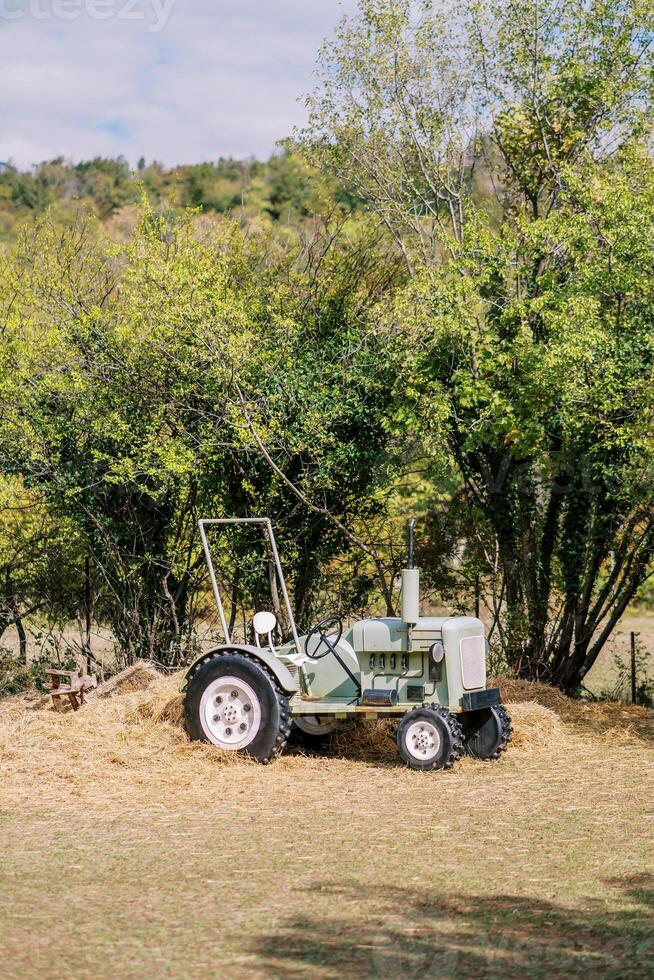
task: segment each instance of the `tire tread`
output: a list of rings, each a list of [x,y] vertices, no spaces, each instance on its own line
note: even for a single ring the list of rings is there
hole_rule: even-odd
[[[283,752],[291,732],[290,708],[288,698],[280,686],[273,672],[258,658],[244,651],[227,648],[218,651],[214,651],[196,663],[188,674],[187,685],[199,670],[204,668],[206,664],[218,659],[225,655],[233,655],[249,661],[257,667],[269,678],[279,707],[280,723],[275,742],[267,756],[257,759],[264,765],[268,764]],[[186,718],[186,705],[185,707],[185,720]]]
[[[420,717],[420,713],[425,710],[431,711],[441,718],[449,732],[450,738],[450,748],[446,759],[440,765],[438,757],[430,764],[426,764],[422,766],[416,766],[412,768],[419,768],[423,771],[432,771],[438,769],[451,769],[457,761],[461,760],[464,750],[464,741],[462,728],[455,716],[445,707],[436,703],[425,703],[415,707],[402,716],[398,729],[398,748],[400,748],[400,742],[404,727],[412,724],[412,719]]]

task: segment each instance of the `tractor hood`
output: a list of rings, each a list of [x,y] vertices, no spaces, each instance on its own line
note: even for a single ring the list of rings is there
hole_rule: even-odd
[[[443,643],[447,681],[447,699],[451,708],[461,707],[464,693],[485,688],[486,680],[486,645],[483,624],[478,618],[461,616],[457,617],[420,617],[412,627],[399,618],[385,618],[361,620],[353,625],[344,636],[349,642],[357,655],[364,657],[381,653],[391,653],[428,654],[430,648],[437,640]]]

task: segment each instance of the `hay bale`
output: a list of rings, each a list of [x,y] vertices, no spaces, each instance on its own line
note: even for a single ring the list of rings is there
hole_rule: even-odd
[[[564,727],[558,715],[552,710],[534,701],[528,702],[509,702],[506,706],[512,719],[513,733],[509,748],[518,748],[536,752],[551,747],[565,737]]]
[[[334,734],[329,744],[329,754],[341,758],[362,761],[382,763],[396,763],[398,759],[397,747],[395,737],[397,726],[397,720],[387,719],[380,719],[372,721],[357,720],[345,729]]]
[[[51,711],[28,709],[24,702],[12,699],[0,711],[0,755],[3,759],[2,796],[15,805],[33,806],[38,800],[46,807],[57,792],[83,797],[90,806],[102,807],[111,798],[115,807],[136,799],[149,785],[160,794],[166,787],[171,800],[194,799],[215,776],[216,767],[254,765],[249,758],[202,743],[190,742],[183,726],[182,673],[166,677],[148,663],[140,663],[113,679],[108,692],[106,686],[78,712],[60,715]],[[508,751],[538,757],[571,735],[567,720],[570,710],[592,715],[605,706],[578,704],[545,685],[528,685],[527,690],[536,690],[539,699],[507,696],[507,707],[513,719],[514,736]],[[333,757],[380,766],[400,764],[395,741],[397,718],[360,721],[333,737],[327,753]],[[624,724],[625,705],[611,709],[614,723]],[[525,691],[525,681],[505,685],[505,694]],[[545,698],[557,707],[540,703]],[[469,759],[466,766],[477,765]]]
[[[357,721],[348,729],[333,736],[328,754],[352,760],[382,763],[396,763],[398,759],[396,740],[397,720],[386,719],[373,721]],[[551,747],[565,737],[565,728],[556,712],[534,701],[524,702],[509,702],[506,706],[512,719],[513,734],[509,749],[517,748],[536,753]]]
[[[24,806],[47,805],[59,794],[85,800],[90,807],[104,808],[110,798],[115,806],[128,805],[141,795],[148,785],[160,793],[167,786],[169,797],[178,800],[194,797],[210,782],[218,767],[252,764],[244,757],[203,743],[190,741],[181,723],[180,712],[179,678],[157,674],[146,690],[116,691],[116,695],[88,701],[81,710],[64,714],[48,710],[30,711],[15,702],[8,711],[0,711],[0,756],[3,762],[3,778],[0,782],[0,805]]]
[[[558,689],[549,685],[539,682],[520,680],[504,676],[500,676],[488,679],[488,687],[499,687],[502,702],[523,703],[531,702],[539,704],[559,714],[567,710],[572,700]]]
[[[146,696],[139,700],[135,707],[136,719],[146,719],[158,722],[166,722],[183,727],[183,715],[184,697],[180,690],[181,685],[184,675],[183,671],[173,675],[165,676],[158,675],[154,683],[149,686]]]
[[[654,711],[648,707],[619,702],[608,701],[604,702],[572,701],[570,709],[563,716],[564,720],[574,724],[580,729],[608,736],[630,739],[635,737],[651,741],[654,737]]]
[[[502,676],[489,679],[489,686],[499,686],[504,702],[534,702],[552,711],[565,723],[585,733],[590,732],[648,739],[654,738],[654,711],[646,707],[619,702],[603,701],[596,702],[570,698],[558,689],[544,683],[519,680]]]
[[[114,675],[88,695],[88,699],[101,699],[136,691],[145,690],[161,676],[155,665],[151,661],[140,660]]]

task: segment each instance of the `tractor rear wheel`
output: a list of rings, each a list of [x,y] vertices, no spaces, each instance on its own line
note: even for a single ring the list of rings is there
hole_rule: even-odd
[[[482,760],[496,760],[507,748],[512,736],[511,718],[503,704],[499,704],[490,707],[461,713],[459,717],[463,728],[465,753],[470,756]]]
[[[434,704],[414,708],[405,714],[400,721],[397,731],[397,744],[400,757],[412,768],[424,771],[450,768],[460,759],[463,749],[463,737],[461,728],[455,716],[442,706]]]
[[[236,652],[216,655],[198,666],[189,679],[184,708],[186,726],[191,739],[212,743],[222,749],[246,754],[263,763],[267,763],[281,752],[286,744],[290,731],[290,712],[287,698],[264,665],[246,654]]]

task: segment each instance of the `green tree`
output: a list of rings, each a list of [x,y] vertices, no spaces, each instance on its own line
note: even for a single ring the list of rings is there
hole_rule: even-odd
[[[92,557],[94,580],[102,585],[97,615],[110,623],[126,659],[145,655],[170,664],[182,657],[193,640],[192,615],[202,591],[203,560],[195,532],[200,515],[265,514],[275,521],[291,577],[299,618],[305,622],[321,584],[321,568],[360,538],[356,522],[379,512],[377,458],[385,445],[388,377],[377,369],[377,343],[366,314],[389,274],[365,228],[336,243],[334,234],[293,251],[265,235],[246,236],[233,221],[207,222],[192,212],[177,217],[145,207],[135,234],[123,245],[111,245],[88,219],[62,230],[46,218],[29,230],[2,268],[2,308],[0,454],[4,471],[15,473],[44,500],[50,512],[72,522]],[[252,602],[264,592],[265,578],[246,571],[252,544],[246,540],[236,558],[242,581]],[[387,586],[379,566],[378,587]]]
[[[27,492],[20,478],[8,476],[0,480],[0,642],[8,627],[14,626],[18,635],[20,656],[24,662],[27,657],[27,631],[29,622],[37,615],[59,623],[69,622],[80,611],[82,600],[83,545],[70,523],[49,512],[37,493]]]
[[[310,123],[300,137],[308,158],[361,196],[392,237],[411,280],[391,312],[379,312],[388,337],[388,354],[399,366],[395,427],[425,436],[425,451],[434,455],[437,480],[447,453],[482,539],[474,552],[494,597],[495,619],[509,664],[521,675],[550,680],[575,690],[650,569],[654,546],[651,419],[652,407],[652,272],[653,171],[646,144],[653,122],[654,68],[651,0],[474,2],[452,7],[408,0],[361,0],[358,17],[343,20],[335,40],[322,49],[319,87],[309,99]]]

